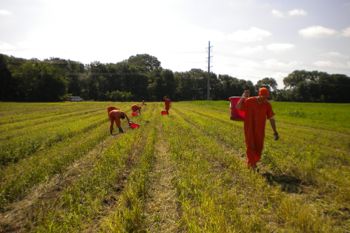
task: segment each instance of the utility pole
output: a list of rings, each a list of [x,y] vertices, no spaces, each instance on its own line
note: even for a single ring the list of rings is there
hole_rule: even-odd
[[[211,55],[211,51],[212,45],[211,47],[210,42],[209,40],[208,47],[208,70],[207,85],[207,100],[210,100],[210,67],[211,69],[210,61],[211,57],[210,53]]]

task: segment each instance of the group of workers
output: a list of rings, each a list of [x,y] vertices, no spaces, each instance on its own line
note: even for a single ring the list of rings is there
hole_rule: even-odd
[[[257,168],[257,163],[261,158],[264,143],[266,119],[269,119],[274,135],[275,140],[279,140],[279,135],[276,129],[276,124],[274,118],[274,113],[271,105],[268,100],[269,96],[269,90],[264,87],[259,89],[259,95],[257,96],[250,97],[249,89],[244,91],[236,106],[231,106],[231,108],[235,108],[244,112],[244,130],[246,149],[247,160],[248,166],[254,170]],[[110,122],[110,132],[112,135],[114,122],[121,133],[125,132],[121,127],[120,119],[126,119],[130,125],[130,120],[125,112],[123,112],[119,109],[114,107],[110,107],[107,109]],[[171,106],[171,100],[165,95],[163,99],[166,113],[169,114],[169,110]],[[141,106],[137,105],[132,105],[132,111],[141,114]],[[146,105],[143,100],[142,106]]]
[[[121,120],[126,119],[127,119],[129,126],[131,122],[126,113],[115,107],[108,107],[107,109],[108,115],[110,122],[110,133],[112,136],[114,128],[114,123],[119,130],[119,133],[124,133],[124,131],[121,126]],[[145,101],[143,99],[141,106],[136,104],[135,104],[131,106],[132,113],[136,113],[131,115],[135,116],[140,115],[141,115],[141,111],[142,107],[146,105]],[[164,96],[163,101],[164,99],[165,110],[169,115],[169,111],[171,104],[171,100],[166,96]]]

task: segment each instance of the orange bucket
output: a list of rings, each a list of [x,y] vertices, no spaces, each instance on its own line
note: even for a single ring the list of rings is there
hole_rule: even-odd
[[[140,125],[132,122],[129,123],[130,128],[135,129],[140,127]]]
[[[231,96],[233,97],[229,97],[231,113],[231,120],[242,121],[245,119],[245,112],[236,108],[236,106],[241,97],[237,96]]]

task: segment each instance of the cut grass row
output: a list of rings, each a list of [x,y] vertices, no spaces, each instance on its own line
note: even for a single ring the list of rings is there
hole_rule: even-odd
[[[145,125],[139,129],[131,131],[119,136],[114,145],[112,146],[103,153],[95,167],[91,170],[81,174],[78,180],[70,186],[63,190],[58,200],[48,205],[43,205],[42,214],[37,217],[36,222],[35,232],[81,232],[87,225],[92,227],[99,222],[100,218],[109,213],[109,209],[114,207],[121,199],[118,193],[130,192],[128,183],[131,180],[137,180],[139,177],[141,181],[140,185],[131,188],[142,188],[142,179],[136,171],[139,166],[143,167],[145,157],[151,157],[154,140],[154,132],[152,124],[147,123],[155,114],[143,114],[142,119],[138,118],[138,122]],[[125,187],[122,183],[126,178],[127,184]]]
[[[329,147],[346,152],[346,153],[350,153],[350,145],[347,143],[350,139],[350,134],[345,134],[344,131],[331,128],[320,128],[310,127],[310,125],[305,126],[301,125],[297,125],[294,123],[286,120],[282,117],[281,119],[280,113],[275,111],[278,130],[283,129],[286,131],[293,130],[294,140],[301,142],[305,142],[305,140],[317,144],[321,147],[325,148]],[[218,121],[225,122],[233,125],[234,129],[241,130],[243,126],[243,122],[231,121],[229,119],[229,108],[225,104],[225,108],[220,108],[216,105],[212,105],[208,104],[208,106],[198,105],[186,102],[177,104],[178,107],[189,112],[193,112],[200,115],[212,117],[216,122]],[[266,130],[270,130],[269,125],[268,125]],[[269,137],[272,135],[268,134],[266,135]],[[333,140],[336,138],[338,140]]]
[[[319,205],[324,207],[324,211],[342,225],[347,223],[343,221],[346,214],[350,204],[348,195],[349,191],[349,166],[338,167],[338,169],[334,169],[334,162],[330,164],[324,162],[330,159],[338,158],[332,154],[328,154],[314,145],[305,147],[302,142],[295,142],[293,136],[286,136],[291,133],[290,130],[285,132],[281,131],[283,139],[278,142],[273,142],[272,138],[268,137],[266,141],[262,162],[264,169],[272,180],[278,184],[287,191],[298,192],[308,192],[308,199],[317,202]],[[244,155],[244,150],[243,135],[242,129],[238,130],[232,130],[232,126],[219,122],[212,124],[214,119],[212,117],[200,116],[196,113],[185,111],[181,111],[181,115],[188,121],[193,124],[193,127],[201,130],[210,137],[216,138],[216,141],[236,150],[239,154]],[[237,131],[241,134],[237,136]]]
[[[117,205],[114,208],[109,215],[103,218],[96,232],[141,232],[144,228],[144,203],[148,189],[149,174],[154,160],[154,148],[156,131],[154,125],[147,137],[147,141],[143,152],[140,156],[140,160],[131,173],[126,186],[120,195]]]
[[[33,110],[35,113],[35,109],[32,109],[32,111],[27,111],[27,113],[24,113],[25,119],[18,121],[20,122],[15,122],[8,124],[0,124],[0,130],[3,132],[9,132],[14,129],[25,128],[31,128],[38,125],[45,123],[53,124],[60,120],[64,120],[68,121],[72,119],[81,115],[81,117],[85,117],[91,113],[97,112],[98,110],[105,111],[107,107],[111,105],[115,106],[115,105],[124,110],[129,110],[129,104],[125,103],[109,103],[98,102],[90,104],[91,106],[82,105],[72,106],[68,104],[62,105],[60,111],[56,112],[52,110],[42,111],[38,111],[34,117],[33,114]],[[17,112],[10,111],[12,117],[17,119]],[[15,107],[22,106],[19,104],[14,104]],[[46,104],[49,106],[52,104]],[[30,106],[32,104],[27,104]]]
[[[30,127],[18,132],[12,132],[18,134],[16,137],[5,140],[0,145],[0,166],[4,166],[10,163],[15,163],[24,158],[28,157],[37,151],[53,145],[58,142],[63,141],[78,134],[83,133],[107,120],[107,116],[105,110],[100,108],[100,110],[89,113],[85,116],[80,114],[70,118],[64,118],[51,122],[52,121],[36,126]],[[8,137],[9,135],[4,134],[4,137]]]
[[[106,126],[106,118],[102,119],[100,115],[94,115],[90,117],[83,119],[77,119],[76,121],[66,124],[61,125],[55,128],[51,128],[39,130],[36,134],[31,135],[29,132],[25,135],[14,138],[7,142],[2,143],[0,146],[0,165],[5,166],[11,163],[16,163],[22,159],[29,157],[35,153],[35,152],[49,148],[60,142],[64,141],[79,134],[84,133],[104,123]]]
[[[101,108],[105,109],[110,105],[116,105],[121,103],[95,102],[91,102],[73,103],[69,102],[59,103],[10,103],[2,102],[0,105],[0,126],[4,126],[6,124],[15,124],[22,121],[26,121],[34,119],[40,119],[59,115],[82,110],[91,109]]]
[[[0,209],[3,209],[5,204],[19,199],[27,193],[32,186],[50,178],[53,174],[61,173],[65,168],[67,166],[90,150],[102,140],[108,136],[108,132],[105,120],[99,124],[94,125],[93,127],[89,126],[85,132],[66,139],[46,149],[39,151],[28,158],[22,160],[15,164],[10,165],[2,169],[0,176],[1,177],[0,184]]]
[[[310,203],[306,203],[295,196],[287,195],[276,188],[269,186],[262,177],[248,170],[241,160],[227,152],[210,136],[205,136],[201,130],[197,129],[176,114],[174,114],[165,125],[171,148],[172,155],[178,165],[179,175],[177,182],[178,194],[182,209],[182,222],[187,232],[330,232],[333,226],[333,232],[337,232],[337,229],[329,219],[323,217],[319,210]]]
[[[320,164],[316,164],[316,167],[323,166],[335,167],[344,166],[350,166],[350,152],[347,145],[347,141],[350,140],[350,136],[344,137],[340,137],[334,132],[330,135],[322,130],[322,131],[301,129],[298,127],[291,127],[283,122],[277,121],[278,125],[278,131],[280,132],[282,145],[278,150],[285,153],[289,152],[284,150],[290,148],[288,147],[298,148],[299,154],[306,151],[313,152],[322,156],[319,159],[319,156],[315,156],[311,159],[316,161]],[[218,121],[224,125],[226,124],[232,127],[232,133],[234,138],[240,137],[240,141],[244,141],[242,129],[243,127],[243,122],[230,122],[226,114],[221,112],[206,110],[204,111],[198,108],[192,106],[190,112],[189,106],[182,106],[182,110],[186,112],[186,114],[193,113],[200,116],[209,118],[215,121],[215,125]],[[269,125],[267,125],[266,137],[270,142],[272,138],[272,133]],[[279,146],[281,143],[274,143],[273,146]],[[333,139],[337,137],[337,141]]]
[[[51,115],[44,117],[37,119],[39,118],[33,118],[15,123],[11,124],[0,125],[0,130],[3,132],[0,139],[8,139],[8,137],[13,135],[14,134],[18,134],[23,130],[27,130],[33,127],[36,127],[46,123],[52,124],[58,121],[63,120],[67,121],[75,117],[80,115],[80,116],[84,117],[90,114],[98,111],[102,109],[99,107],[100,108],[89,109],[85,109],[71,112],[63,113],[64,114]]]

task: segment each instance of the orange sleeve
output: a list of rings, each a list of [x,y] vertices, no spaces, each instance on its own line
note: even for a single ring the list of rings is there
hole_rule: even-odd
[[[275,115],[272,109],[272,107],[270,103],[268,103],[267,106],[267,119],[269,119],[273,117]]]
[[[244,99],[242,104],[241,106],[241,110],[246,111],[247,111],[248,107],[252,105],[252,103],[254,100],[254,98],[253,97],[249,97]]]

